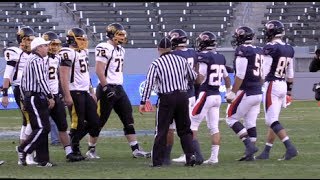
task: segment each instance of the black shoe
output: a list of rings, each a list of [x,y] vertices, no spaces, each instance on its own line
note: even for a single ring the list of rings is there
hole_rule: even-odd
[[[27,166],[26,159],[26,153],[21,150],[20,150],[18,146],[16,146],[16,151],[18,154],[18,165]]]
[[[246,155],[243,156],[237,160],[240,161],[254,161],[255,159],[255,157],[253,155],[249,156],[244,156]]]
[[[37,167],[50,167],[57,166],[57,164],[49,162],[40,162],[42,163],[38,163]]]
[[[77,155],[73,153],[69,153],[66,157],[67,162],[74,162],[83,160],[84,157],[82,156]]]
[[[82,155],[80,151],[74,151],[73,153],[76,157],[77,155],[80,160],[85,160],[86,158],[86,157]]]
[[[188,159],[185,165],[186,166],[194,166],[196,163],[196,159],[195,155],[192,155],[189,160]]]

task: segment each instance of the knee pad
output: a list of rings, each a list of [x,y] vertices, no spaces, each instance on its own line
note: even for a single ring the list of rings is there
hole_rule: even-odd
[[[131,134],[135,134],[135,130],[133,124],[129,124],[131,125],[128,125],[123,128],[125,136],[126,135]]]
[[[280,130],[284,129],[280,123],[279,121],[276,121],[272,123],[270,127],[270,129],[271,127],[273,131],[277,134]]]

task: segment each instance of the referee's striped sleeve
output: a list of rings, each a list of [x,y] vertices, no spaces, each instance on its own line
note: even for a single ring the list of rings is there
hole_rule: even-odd
[[[50,94],[51,94],[48,84],[47,80],[47,76],[45,72],[46,72],[45,65],[44,63],[37,63],[37,61],[32,61],[32,65],[34,70],[37,77],[38,82],[41,88],[47,96]]]
[[[143,104],[150,97],[152,89],[153,89],[153,86],[156,79],[156,65],[152,63],[150,66],[150,67],[148,71],[146,80],[142,95],[141,102]]]
[[[190,81],[194,81],[196,79],[197,75],[197,73],[192,69],[190,65],[187,64],[187,73],[189,77],[189,78]]]

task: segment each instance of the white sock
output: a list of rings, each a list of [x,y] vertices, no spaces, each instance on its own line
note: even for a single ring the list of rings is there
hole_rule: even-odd
[[[72,149],[70,145],[64,147],[66,155],[67,155],[71,153],[72,153]]]
[[[211,148],[211,157],[209,158],[214,159],[218,160],[219,151],[219,147],[221,146],[218,145],[212,145]]]
[[[130,144],[128,145],[133,146],[135,145],[139,142],[137,141],[132,141],[128,143]]]

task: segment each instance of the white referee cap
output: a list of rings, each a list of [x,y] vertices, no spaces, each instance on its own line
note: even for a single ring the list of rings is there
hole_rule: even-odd
[[[33,50],[37,47],[41,45],[49,44],[51,41],[46,41],[41,37],[36,37],[36,39],[35,37],[31,43],[31,50]]]

